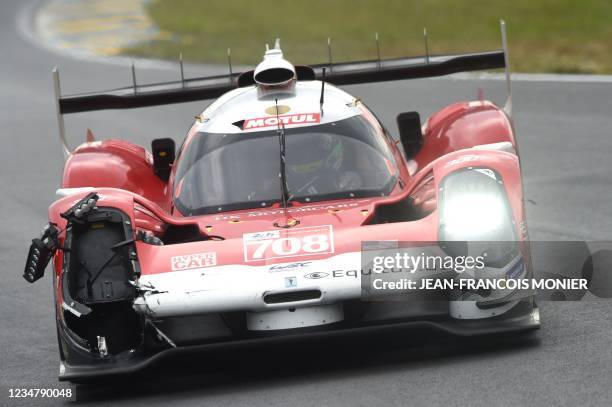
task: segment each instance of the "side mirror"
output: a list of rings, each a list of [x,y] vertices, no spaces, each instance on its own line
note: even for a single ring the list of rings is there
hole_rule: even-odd
[[[164,181],[167,181],[170,175],[172,165],[175,159],[175,143],[173,139],[167,138],[162,138],[152,140],[152,146],[153,164],[154,172],[158,177]]]
[[[413,157],[420,149],[423,143],[423,137],[420,118],[418,112],[406,112],[398,114],[397,121],[400,137],[400,141],[408,158]]]

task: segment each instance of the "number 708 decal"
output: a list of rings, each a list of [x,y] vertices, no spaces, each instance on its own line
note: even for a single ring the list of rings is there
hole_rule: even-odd
[[[294,257],[325,254],[334,252],[332,225],[323,226],[296,228],[281,230],[276,230],[263,232],[249,233],[243,235],[244,256],[246,262],[287,257]]]

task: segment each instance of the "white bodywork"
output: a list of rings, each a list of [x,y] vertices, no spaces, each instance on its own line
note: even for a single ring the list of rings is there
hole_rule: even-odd
[[[287,127],[300,127],[343,120],[361,113],[353,96],[327,83],[323,86],[322,82],[317,80],[297,81],[295,67],[284,59],[277,39],[275,48],[267,50],[262,61],[253,72],[256,85],[238,88],[223,95],[204,110],[195,126],[195,131],[212,133],[241,133],[268,130],[278,128],[279,121]],[[278,83],[268,82],[263,83],[257,78],[263,75],[281,71],[289,74]],[[267,119],[268,125],[248,127],[248,121]],[[245,123],[244,128],[236,124]],[[324,104],[321,105],[322,91]],[[316,117],[316,121],[306,119]],[[300,120],[290,120],[292,118]]]
[[[201,115],[201,122],[196,124],[196,131],[214,133],[242,133],[275,129],[275,126],[243,130],[234,124],[243,120],[262,118],[275,119],[275,98],[259,98],[256,87],[250,86],[233,90],[219,98],[203,111]],[[287,94],[279,94],[277,98],[281,116],[297,115],[320,114],[320,107],[321,81],[297,81],[295,95]],[[333,86],[326,83],[324,91],[325,93],[324,112],[320,119],[320,123],[329,123],[349,118],[361,114],[361,110],[357,107],[353,96]],[[286,124],[287,128],[295,127],[312,126],[314,123]],[[285,106],[291,110],[283,112]]]
[[[294,308],[260,312],[248,312],[246,315],[247,329],[251,331],[264,331],[300,328],[314,326],[325,325],[342,321],[344,318],[344,314],[342,304],[331,304],[329,305],[314,306],[302,308]]]
[[[147,275],[140,276],[139,288],[149,290],[135,300],[134,305],[136,309],[150,316],[161,317],[220,312],[241,311],[250,311],[254,312],[312,305],[330,304],[349,299],[359,298],[361,294],[360,262],[362,257],[358,252],[337,255],[324,260],[311,261],[299,268],[278,268],[279,264],[262,266],[231,265]],[[264,294],[316,289],[321,290],[321,297],[317,299],[277,304],[265,304]],[[353,270],[356,274],[333,278],[332,272]],[[313,273],[325,273],[329,275],[319,278],[308,278]]]
[[[138,287],[145,292],[134,301],[134,309],[150,317],[157,318],[237,311],[247,311],[247,324],[256,330],[284,329],[331,323],[342,319],[341,301],[363,299],[369,296],[406,294],[405,306],[410,306],[410,291],[406,290],[399,292],[385,291],[381,292],[367,291],[374,279],[383,277],[385,281],[398,281],[405,279],[418,282],[423,278],[423,274],[406,272],[381,275],[371,271],[364,280],[362,273],[360,251],[336,255],[326,259],[259,266],[235,265],[202,268],[140,276]],[[462,300],[449,302],[449,314],[456,319],[481,319],[503,314],[516,305],[517,301],[510,301],[500,306],[484,310],[477,307],[475,301]],[[271,304],[265,301],[266,294],[293,293],[307,290],[318,290],[322,293],[319,298]],[[509,269],[515,265],[511,261],[506,267],[498,269],[486,267],[483,272],[493,278],[504,278]],[[427,278],[437,278],[448,274],[447,270],[427,270]]]

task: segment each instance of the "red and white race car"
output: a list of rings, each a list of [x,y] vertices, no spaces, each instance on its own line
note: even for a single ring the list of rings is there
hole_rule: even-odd
[[[466,291],[454,297],[442,289],[429,292],[393,291],[393,301],[386,301],[384,291],[373,302],[364,297],[374,269],[364,262],[364,242],[406,246],[406,242],[477,241],[506,242],[498,257],[487,262],[486,276],[526,277],[530,269],[519,159],[511,122],[506,112],[487,100],[454,103],[431,116],[423,125],[416,111],[398,115],[399,135],[394,139],[362,101],[333,85],[395,80],[507,66],[504,51],[295,67],[285,60],[277,43],[254,71],[74,96],[57,96],[61,131],[64,114],[101,109],[139,107],[220,97],[198,116],[176,155],[173,139],[154,139],[151,152],[124,140],[88,141],[68,153],[58,198],[49,208],[49,222],[40,238],[33,240],[23,277],[32,283],[41,277],[48,262],[52,260],[60,357],[60,380],[76,381],[141,369],[160,357],[182,349],[196,350],[221,343],[261,340],[271,337],[317,335],[425,325],[456,335],[525,331],[540,326],[533,297],[492,290]],[[409,301],[416,295],[437,301]]]

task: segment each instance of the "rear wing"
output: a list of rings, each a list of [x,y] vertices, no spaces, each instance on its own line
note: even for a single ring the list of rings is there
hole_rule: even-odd
[[[328,39],[328,63],[313,65],[309,67],[298,67],[298,79],[323,79],[327,82],[336,85],[347,85],[441,76],[461,72],[505,68],[507,87],[506,113],[511,116],[511,90],[505,25],[504,21],[500,21],[502,49],[488,52],[446,55],[430,55],[426,29],[423,34],[425,49],[425,56],[387,59],[380,59],[380,46],[376,34],[377,59],[353,62],[333,63],[330,41]],[[136,81],[136,71],[132,64],[132,86],[99,92],[65,95],[61,95],[59,72],[57,68],[53,68],[53,74],[60,139],[66,156],[70,154],[70,149],[65,136],[64,114],[68,114],[111,109],[125,109],[146,107],[211,99],[216,98],[231,90],[251,83],[252,71],[240,72],[233,72],[228,49],[229,74],[185,79],[182,58],[179,60],[180,80],[150,84],[138,85]]]

